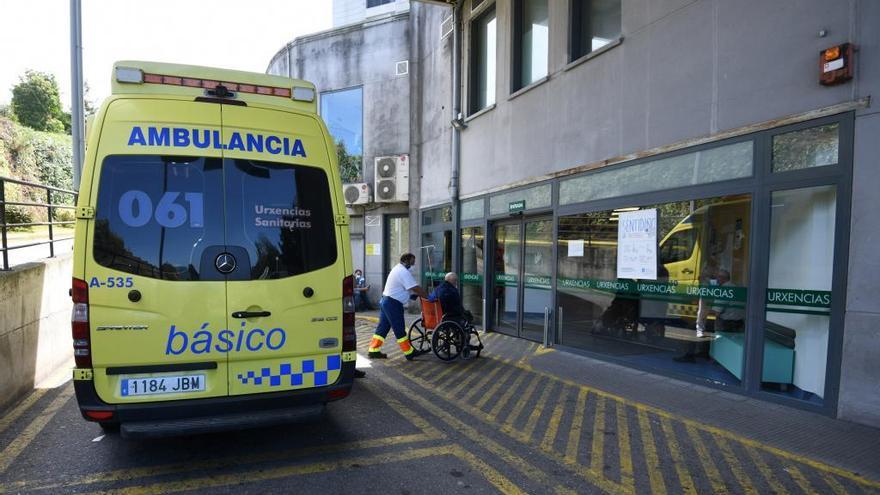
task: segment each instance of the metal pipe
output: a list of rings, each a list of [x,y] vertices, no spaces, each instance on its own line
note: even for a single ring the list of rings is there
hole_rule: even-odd
[[[78,190],[80,182],[84,158],[84,115],[83,92],[82,49],[81,22],[81,0],[70,0],[70,47],[71,69],[71,127],[73,154],[73,189]]]
[[[544,330],[543,343],[544,347],[549,347],[549,316],[550,312],[549,307],[545,306],[544,311]]]
[[[460,186],[459,182],[460,172],[460,130],[458,125],[453,125],[451,140],[451,164],[449,188],[451,199],[453,214],[453,271],[461,272],[461,265],[460,206]],[[452,67],[452,120],[460,122],[462,117],[461,106],[461,28],[462,6],[457,2],[453,7],[453,44]]]
[[[563,315],[563,307],[559,305],[558,310],[557,318],[558,326],[558,333],[557,331],[558,340],[557,340],[560,344],[564,344],[563,335],[564,326]]]

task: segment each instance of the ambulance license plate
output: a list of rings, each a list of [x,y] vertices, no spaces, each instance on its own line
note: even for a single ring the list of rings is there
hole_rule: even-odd
[[[198,392],[206,390],[206,380],[205,375],[198,374],[196,375],[187,375],[144,378],[123,378],[121,381],[121,395],[124,397],[148,395],[168,394]]]

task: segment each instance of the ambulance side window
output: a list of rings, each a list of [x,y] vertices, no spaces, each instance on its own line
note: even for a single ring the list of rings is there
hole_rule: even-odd
[[[683,261],[690,258],[695,244],[694,233],[694,229],[687,229],[676,233],[669,237],[663,245],[661,251],[661,262],[665,264]]]
[[[206,246],[224,245],[224,228],[222,215],[216,214],[223,211],[222,182],[222,163],[220,159],[191,157],[123,155],[107,157],[102,165],[98,193],[94,232],[93,255],[97,264],[123,272],[155,278],[171,280],[202,280],[201,255]]]
[[[276,279],[314,271],[335,263],[338,253],[334,215],[327,174],[320,168],[241,159],[226,159],[224,165],[226,173],[226,195],[227,241],[229,245],[243,247],[250,254],[250,279]]]

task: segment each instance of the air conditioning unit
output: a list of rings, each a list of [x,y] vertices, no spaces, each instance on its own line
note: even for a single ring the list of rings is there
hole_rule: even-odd
[[[403,202],[408,201],[409,175],[409,169],[408,156],[404,154],[405,155],[377,157],[375,159],[375,202]]]
[[[370,188],[368,183],[353,183],[351,184],[343,184],[343,196],[346,205],[360,205],[369,203],[371,199],[370,196]]]

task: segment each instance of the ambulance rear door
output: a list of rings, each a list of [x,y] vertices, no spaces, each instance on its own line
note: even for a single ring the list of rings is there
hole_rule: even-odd
[[[100,398],[110,404],[227,396],[227,354],[217,347],[213,334],[226,327],[225,278],[214,269],[214,258],[224,250],[222,150],[206,144],[220,134],[220,106],[177,99],[119,98],[109,104],[101,124],[94,172],[82,181],[92,180],[89,204],[94,210],[94,217],[88,221],[83,275],[88,287],[90,335],[95,388]]]
[[[226,199],[227,248],[236,265],[228,275],[227,308],[228,328],[236,345],[229,356],[229,395],[236,395],[310,388],[333,384],[340,377],[342,352],[342,285],[347,274],[344,246],[348,238],[336,221],[337,214],[344,214],[337,192],[340,187],[329,156],[323,128],[315,116],[254,107],[222,105]]]

